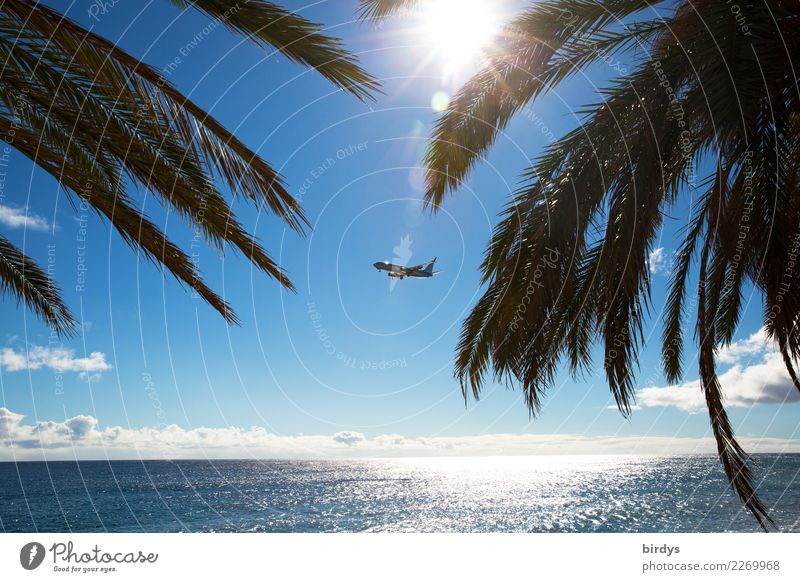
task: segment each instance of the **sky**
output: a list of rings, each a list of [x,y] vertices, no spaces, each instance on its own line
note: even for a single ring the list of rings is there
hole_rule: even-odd
[[[518,12],[524,2],[498,0],[472,35],[452,33],[470,26],[469,18],[448,29],[429,15],[405,14],[378,26],[357,22],[355,0],[283,3],[340,37],[382,85],[383,94],[366,104],[328,84],[320,75],[252,45],[196,11],[182,11],[163,0],[101,2],[47,2],[154,67],[279,170],[303,205],[313,228],[302,238],[273,217],[245,204],[234,204],[236,212],[290,275],[298,290],[292,295],[234,253],[192,246],[193,231],[141,192],[138,198],[156,222],[198,261],[207,281],[235,307],[242,325],[229,327],[215,311],[129,248],[114,231],[12,148],[0,144],[0,230],[55,276],[71,309],[82,322],[80,335],[66,341],[55,336],[33,315],[5,296],[0,304],[0,461],[45,458],[276,457],[507,454],[712,452],[713,448],[696,371],[695,351],[688,345],[685,383],[668,388],[659,367],[660,322],[673,255],[693,192],[686,192],[670,212],[649,264],[653,279],[651,317],[637,375],[637,404],[630,419],[621,417],[599,369],[574,379],[562,370],[549,392],[540,415],[532,420],[516,387],[488,382],[479,401],[464,401],[452,368],[461,322],[481,293],[479,266],[496,217],[524,171],[543,147],[580,123],[579,108],[599,101],[598,88],[632,66],[628,60],[608,60],[583,71],[522,110],[458,191],[449,196],[436,215],[422,208],[422,160],[427,136],[442,106],[480,62],[473,41]],[[800,394],[792,388],[779,358],[760,330],[761,300],[751,293],[734,345],[720,355],[720,373],[731,417],[748,450],[798,451],[796,412]],[[392,281],[371,266],[379,259],[414,265],[438,257],[433,279]]]

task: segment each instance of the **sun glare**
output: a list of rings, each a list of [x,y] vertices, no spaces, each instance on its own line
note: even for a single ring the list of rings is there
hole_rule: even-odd
[[[448,65],[461,65],[478,57],[482,49],[489,45],[499,28],[499,22],[491,7],[492,3],[481,0],[432,0],[423,4],[423,24],[426,36],[433,42],[436,51]]]

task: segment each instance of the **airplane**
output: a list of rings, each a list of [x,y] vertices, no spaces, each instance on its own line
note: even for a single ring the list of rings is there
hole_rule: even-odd
[[[409,267],[393,264],[387,261],[374,263],[374,267],[380,271],[386,271],[389,277],[402,279],[406,277],[428,278],[437,275],[440,271],[433,272],[434,263],[438,259],[434,259],[426,263],[420,265]]]

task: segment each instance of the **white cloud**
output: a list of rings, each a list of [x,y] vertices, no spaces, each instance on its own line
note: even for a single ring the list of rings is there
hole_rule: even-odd
[[[3,371],[12,372],[27,370],[37,370],[43,368],[49,368],[57,372],[78,372],[81,378],[89,380],[97,380],[97,373],[111,369],[111,365],[107,363],[103,352],[91,352],[88,357],[76,357],[74,350],[61,347],[54,347],[32,346],[26,351],[17,351],[11,348],[0,348],[0,367]]]
[[[344,431],[335,433],[332,437],[333,440],[338,443],[343,444],[350,446],[358,444],[365,441],[365,436],[361,433],[349,431]]]
[[[654,274],[657,274],[663,271],[667,265],[667,256],[663,247],[660,247],[653,250],[650,254],[648,260],[649,271]]]
[[[777,349],[767,338],[763,329],[753,334],[749,338],[732,343],[729,347],[718,354],[718,362],[733,365],[718,376],[725,395],[725,405],[732,408],[748,408],[757,404],[768,403],[776,404],[800,401],[800,393],[790,379],[781,356]],[[693,412],[705,409],[706,406],[699,378],[675,386],[657,387],[647,387],[637,391],[637,403],[643,407],[655,407],[672,406],[684,410]]]
[[[347,431],[329,435],[276,435],[259,426],[246,429],[234,427],[185,429],[176,425],[136,428],[111,427],[101,428],[96,418],[82,414],[62,421],[49,420],[26,424],[22,415],[0,407],[0,460],[52,459],[200,458],[363,458],[522,455],[614,454],[660,455],[690,453],[714,453],[714,439],[660,436],[628,437],[606,436],[592,437],[573,434],[493,434],[457,437],[407,437],[396,434],[379,435],[371,438],[359,432]],[[749,452],[800,452],[800,441],[771,438],[742,438],[742,443]]]
[[[0,204],[0,224],[10,228],[26,228],[31,230],[46,231],[50,229],[50,225],[48,224],[47,220],[31,212],[26,208],[19,208],[7,206]]]
[[[0,439],[5,439],[10,433],[12,428],[19,424],[24,417],[22,415],[14,413],[6,408],[0,408]]]
[[[776,351],[776,346],[770,344],[765,331],[763,327],[746,339],[737,341],[732,343],[726,348],[720,351],[717,355],[717,359],[720,363],[729,364],[735,364],[749,356],[759,355],[771,350]]]

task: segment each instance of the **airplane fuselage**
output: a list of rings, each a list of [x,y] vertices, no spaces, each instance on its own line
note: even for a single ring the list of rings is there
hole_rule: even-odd
[[[426,278],[434,276],[436,273],[429,269],[428,270],[420,268],[408,267],[400,265],[396,265],[387,261],[375,262],[373,265],[377,270],[387,272],[388,276],[401,279],[408,277]]]

